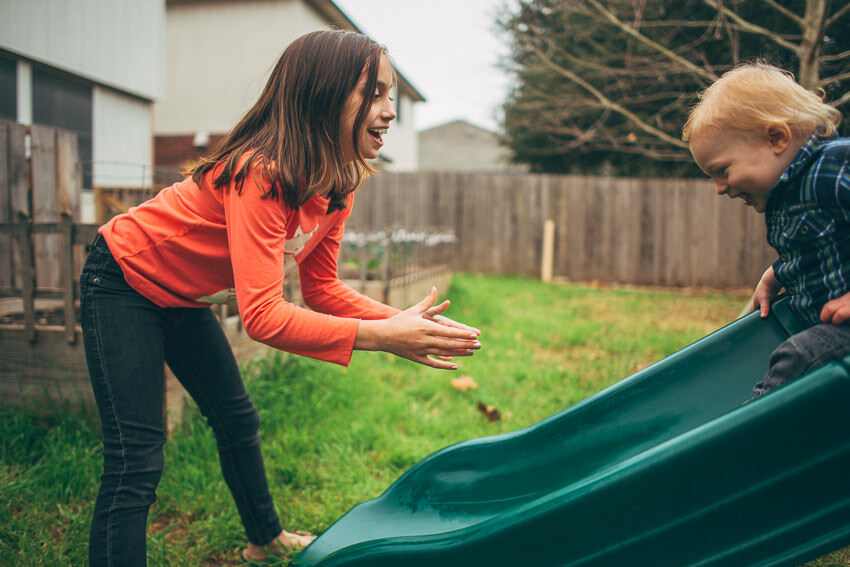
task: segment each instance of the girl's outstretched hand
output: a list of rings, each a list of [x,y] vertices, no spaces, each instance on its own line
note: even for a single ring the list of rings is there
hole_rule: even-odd
[[[481,331],[442,316],[450,304],[447,300],[435,306],[437,291],[433,286],[428,295],[415,305],[388,319],[380,320],[364,320],[360,322],[354,348],[360,350],[381,350],[434,368],[445,369],[456,369],[457,365],[451,359],[455,356],[470,356],[482,346],[478,340]]]
[[[443,313],[447,310],[450,305],[450,300],[445,300],[438,305],[432,306],[425,311],[423,315],[425,317],[440,324],[456,328],[475,334],[476,336],[480,335],[480,331],[476,328],[463,324],[441,315]],[[436,294],[436,288],[433,287],[426,299],[431,296],[431,293]]]

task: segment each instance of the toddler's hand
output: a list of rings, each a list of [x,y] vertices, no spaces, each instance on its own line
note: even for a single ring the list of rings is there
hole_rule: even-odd
[[[774,271],[771,265],[763,274],[757,286],[753,296],[753,309],[759,309],[762,318],[766,318],[769,314],[771,301],[777,296],[782,286],[775,277]]]
[[[850,293],[834,299],[826,303],[821,312],[820,319],[824,323],[839,325],[843,324],[850,320]]]

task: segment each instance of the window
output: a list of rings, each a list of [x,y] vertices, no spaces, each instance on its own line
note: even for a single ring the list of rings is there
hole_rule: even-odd
[[[17,119],[17,60],[0,57],[0,118],[8,119],[13,121]]]
[[[78,149],[83,168],[83,187],[92,188],[92,166],[93,154],[92,143],[93,121],[92,85],[78,81],[34,67],[32,75],[33,87],[33,123],[62,128],[76,133],[78,137]]]

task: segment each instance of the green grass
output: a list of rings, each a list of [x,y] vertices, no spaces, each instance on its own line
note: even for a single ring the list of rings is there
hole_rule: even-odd
[[[460,440],[515,430],[536,422],[584,398],[713,331],[736,316],[749,294],[603,288],[566,284],[547,285],[527,278],[466,275],[456,275],[449,296],[453,303],[447,315],[481,328],[483,348],[473,358],[461,359],[458,372],[437,371],[380,353],[355,353],[349,369],[283,354],[270,356],[245,368],[246,383],[261,414],[263,447],[270,484],[283,524],[290,529],[323,530],[354,504],[376,496],[409,467],[435,450]],[[44,409],[0,406],[0,565],[43,566],[85,564],[88,527],[102,457],[94,412],[60,403]],[[155,566],[239,565],[238,549],[246,544],[234,505],[222,479],[212,435],[192,404],[166,446],[165,471],[150,518],[148,564]],[[809,564],[813,567],[850,566],[848,552],[842,551]],[[465,375],[477,381],[478,389],[458,391],[450,381]],[[490,422],[477,408],[479,402],[497,409],[503,418]]]

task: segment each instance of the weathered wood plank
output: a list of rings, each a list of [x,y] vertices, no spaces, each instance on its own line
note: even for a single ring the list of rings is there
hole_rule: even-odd
[[[0,222],[16,223],[18,213],[31,214],[28,192],[28,185],[26,147],[28,135],[27,128],[23,125],[7,121],[0,121],[6,133],[4,150],[0,150],[1,159],[5,159],[5,166],[0,166],[4,179],[0,184],[0,190],[5,191],[0,198],[6,213],[0,212]],[[22,260],[20,248],[14,235],[10,235],[4,240],[0,239],[0,243],[6,242],[8,254],[9,270],[2,281],[19,288],[22,286]],[[4,270],[7,264],[3,263],[0,267],[0,271]]]
[[[61,268],[63,292],[63,310],[65,326],[65,336],[68,344],[74,344],[77,336],[76,330],[77,322],[75,301],[77,293],[76,286],[78,275],[75,269],[75,253],[73,220],[71,214],[62,212],[62,261]]]
[[[0,234],[0,286],[12,286],[14,281],[14,268],[12,256],[13,236],[9,234]],[[9,187],[9,150],[10,122],[0,121],[0,187]],[[0,222],[10,222],[12,218],[10,194],[4,191],[0,195]]]
[[[30,342],[22,328],[4,324],[0,329],[0,394],[4,400],[11,401],[26,399],[53,398],[91,400],[91,392],[87,369],[81,345],[68,344],[62,327],[55,327],[51,329],[38,329],[38,342]]]
[[[56,130],[45,126],[31,125],[32,149],[31,167],[32,175],[32,220],[37,223],[58,221],[59,206],[57,188]],[[36,235],[32,237],[35,257],[35,269],[37,286],[56,287],[61,286],[61,244],[59,235]]]
[[[56,186],[55,190],[56,196],[56,212],[60,215],[68,215],[72,220],[79,221],[81,208],[82,194],[82,166],[79,156],[77,137],[73,132],[58,130],[56,134],[56,176],[55,180]]]
[[[36,338],[34,325],[35,321],[34,315],[35,311],[35,280],[32,241],[29,218],[22,213],[18,213],[18,229],[16,241],[21,252],[22,263],[21,270],[21,278],[22,282],[21,293],[24,317],[25,335],[27,340],[32,343]]]

